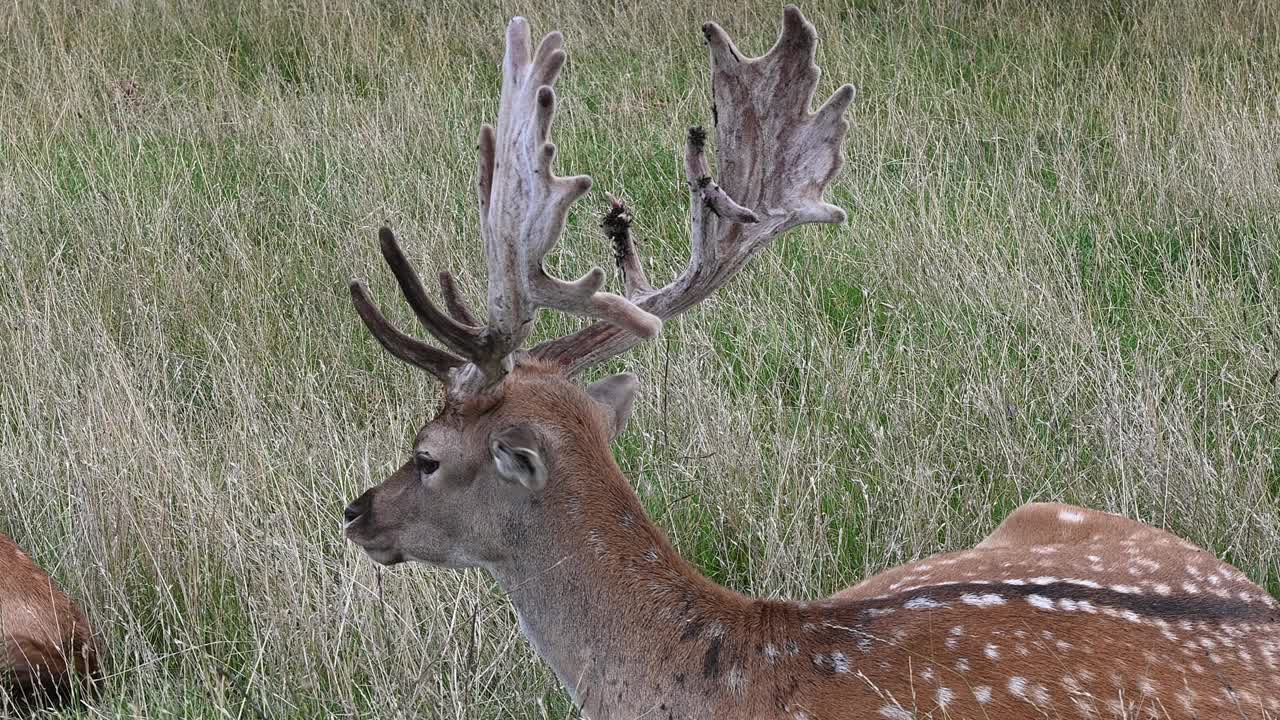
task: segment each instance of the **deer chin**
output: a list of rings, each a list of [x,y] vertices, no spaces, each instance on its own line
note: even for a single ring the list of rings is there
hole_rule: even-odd
[[[376,563],[383,566],[391,566],[403,563],[408,560],[403,553],[398,550],[388,547],[375,547],[361,546],[367,555]]]
[[[377,564],[388,567],[408,563],[415,563],[435,567],[449,569],[465,569],[477,565],[455,556],[435,553],[424,555],[406,550],[389,544],[379,544],[374,541],[354,536],[348,527],[347,535],[348,539],[359,547]]]

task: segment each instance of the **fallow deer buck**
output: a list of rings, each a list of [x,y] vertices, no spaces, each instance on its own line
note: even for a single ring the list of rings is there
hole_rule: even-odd
[[[703,26],[711,54],[719,184],[710,178],[701,131],[690,132],[684,160],[691,200],[691,259],[683,274],[661,289],[650,285],[627,232],[614,235],[626,298],[604,293],[600,269],[570,283],[547,275],[541,261],[560,234],[570,204],[590,188],[588,177],[555,177],[549,135],[555,98],[551,88],[565,59],[559,33],[548,34],[532,54],[527,23],[518,17],[508,25],[498,125],[480,133],[478,197],[489,274],[487,323],[482,325],[462,302],[449,274],[440,275],[445,311],[432,302],[389,229],[380,231],[382,252],[419,320],[447,351],[397,331],[372,304],[362,283],[351,284],[354,306],[373,334],[393,355],[434,375],[444,385],[443,408],[417,433],[408,462],[345,509],[346,534],[380,564],[414,561],[455,568],[483,567],[496,577],[518,611],[522,631],[590,718],[707,718],[815,720],[842,718],[1280,718],[1280,618],[1275,601],[1237,570],[1166,532],[1116,516],[1063,505],[1038,504],[1021,507],[976,548],[898,567],[828,599],[810,602],[750,598],[716,585],[676,553],[662,532],[651,523],[608,448],[630,415],[638,380],[622,373],[582,388],[573,379],[588,368],[625,351],[720,288],[778,234],[805,223],[841,223],[846,215],[821,197],[839,168],[853,87],[843,86],[815,113],[809,107],[817,82],[814,29],[795,8],[787,8],[780,38],[767,56],[747,59],[715,23]],[[556,309],[597,320],[574,334],[521,350],[539,308]]]
[[[56,587],[49,575],[32,561],[11,538],[0,533],[0,709],[6,696],[16,704],[27,707],[49,701],[57,702],[68,698],[73,685],[93,680],[99,671],[98,650],[92,630],[84,614],[66,594]]]

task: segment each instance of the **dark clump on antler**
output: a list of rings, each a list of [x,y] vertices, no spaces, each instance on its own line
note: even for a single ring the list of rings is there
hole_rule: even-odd
[[[632,216],[628,208],[620,202],[614,202],[602,219],[600,225],[613,247],[615,255],[615,264],[619,270],[623,270],[627,259],[634,256],[634,249],[630,235],[630,227]]]
[[[707,135],[705,130],[700,126],[691,126],[688,131],[687,140],[688,145],[696,150],[701,151],[705,146]]]
[[[633,217],[629,209],[615,195],[609,194],[610,208],[602,219],[601,226],[613,245],[616,265],[623,275],[626,299],[637,302],[653,290],[646,277],[639,257],[636,252],[630,230]]]
[[[487,325],[479,326],[447,274],[440,277],[448,315],[434,308],[388,229],[382,232],[383,250],[407,300],[427,330],[453,352],[436,349],[393,328],[371,303],[362,284],[352,283],[352,296],[361,317],[381,343],[397,357],[428,370],[446,383],[455,399],[483,391],[502,380],[532,328],[538,308],[553,309],[598,320],[574,334],[536,345],[528,355],[560,365],[570,376],[621,353],[657,333],[663,320],[682,314],[725,284],[776,236],[802,224],[844,222],[844,212],[821,198],[842,164],[841,147],[848,126],[844,114],[855,95],[851,85],[842,86],[814,113],[810,109],[819,76],[815,62],[816,32],[795,7],[787,7],[779,40],[767,54],[756,59],[743,56],[716,23],[702,27],[710,50],[718,168],[713,178],[706,156],[707,133],[700,126],[688,130],[684,165],[690,196],[691,256],[683,274],[659,290],[649,284],[631,238],[629,212],[615,197],[602,225],[614,247],[615,259],[624,276],[625,298],[600,291],[605,277],[598,268],[571,282],[549,276],[543,267],[543,258],[559,239],[570,205],[590,188],[590,177],[557,177],[550,168],[556,149],[548,139],[555,106],[554,83],[565,60],[560,33],[548,33],[531,57],[528,25],[518,17],[508,27],[497,128],[484,126],[480,134],[477,191],[489,275]]]

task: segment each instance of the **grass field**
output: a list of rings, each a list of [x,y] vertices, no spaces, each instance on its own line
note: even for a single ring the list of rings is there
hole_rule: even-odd
[[[211,718],[563,718],[573,715],[554,679],[518,634],[512,611],[486,575],[403,567],[380,572],[339,533],[342,506],[401,462],[416,426],[432,414],[436,385],[383,353],[352,312],[345,282],[360,275],[405,329],[413,326],[377,253],[374,228],[389,221],[422,269],[454,268],[471,297],[484,294],[472,180],[477,127],[495,115],[502,30],[510,14],[529,15],[536,33],[563,28],[570,53],[557,124],[560,172],[593,174],[596,187],[578,206],[553,264],[567,277],[612,257],[595,224],[607,190],[627,198],[654,278],[665,281],[684,264],[687,247],[681,144],[686,125],[709,122],[707,62],[698,27],[715,18],[753,55],[772,43],[782,13],[773,3],[471,2],[398,2],[42,3],[18,0],[0,8],[0,532],[9,533],[81,601],[103,632],[112,663],[107,691],[84,717]],[[802,6],[820,32],[821,95],[848,81],[858,85],[844,171],[831,196],[850,213],[847,225],[789,233],[714,301],[669,326],[660,340],[607,367],[639,372],[646,388],[617,456],[657,521],[707,574],[740,591],[773,596],[821,596],[904,560],[973,543],[1022,501],[1056,499],[1117,511],[1169,529],[1217,552],[1276,594],[1280,582],[1280,3],[1172,2],[978,3],[819,1]],[[546,315],[538,334],[561,333],[575,321]]]

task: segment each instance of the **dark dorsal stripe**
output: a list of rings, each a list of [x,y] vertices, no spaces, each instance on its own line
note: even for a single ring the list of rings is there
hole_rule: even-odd
[[[1097,588],[1066,582],[1017,584],[993,583],[964,583],[920,587],[875,600],[840,602],[828,608],[843,616],[850,613],[863,623],[878,610],[901,610],[911,599],[924,598],[956,608],[974,608],[964,603],[964,596],[998,596],[1007,602],[1024,601],[1031,596],[1039,596],[1055,602],[1055,608],[1043,612],[1085,612],[1066,610],[1056,603],[1060,600],[1086,601],[1098,609],[1111,608],[1120,611],[1131,611],[1141,616],[1172,621],[1215,621],[1280,623],[1280,611],[1259,601],[1250,602],[1237,597],[1223,598],[1208,593],[1196,594],[1188,593],[1161,595],[1148,590],[1134,593],[1126,593],[1104,587]]]

